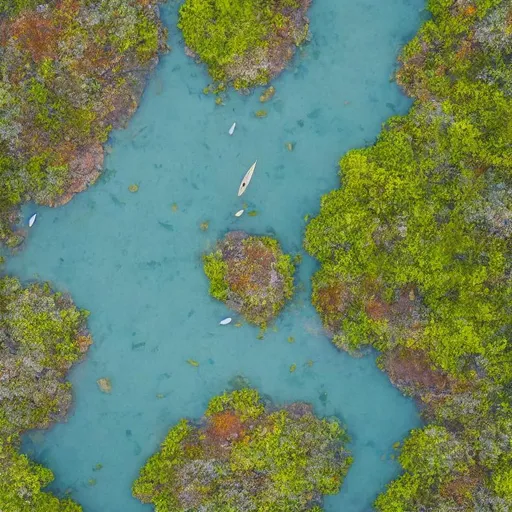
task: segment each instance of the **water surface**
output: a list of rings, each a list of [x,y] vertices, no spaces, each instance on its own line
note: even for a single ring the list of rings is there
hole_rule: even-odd
[[[261,341],[257,329],[245,325],[220,327],[217,322],[229,313],[222,304],[209,298],[200,255],[229,229],[243,229],[252,233],[276,235],[287,252],[300,253],[305,215],[317,213],[321,194],[337,186],[337,160],[348,149],[372,143],[386,117],[406,111],[410,103],[390,80],[399,48],[416,32],[423,3],[419,0],[316,0],[310,12],[313,40],[274,84],[278,92],[267,106],[268,118],[256,119],[259,91],[245,98],[232,92],[223,107],[215,106],[213,98],[202,93],[209,80],[204,70],[184,56],[182,40],[175,29],[177,4],[172,2],[162,9],[174,51],[163,58],[147,89],[140,108],[126,130],[114,132],[103,178],[93,187],[60,209],[41,209],[24,251],[9,261],[7,269],[25,279],[51,280],[59,290],[70,292],[78,305],[92,311],[89,325],[95,341],[85,362],[75,368],[71,376],[75,392],[75,408],[68,421],[47,432],[26,435],[25,450],[56,473],[53,491],[70,493],[89,512],[139,512],[151,510],[131,497],[130,486],[147,457],[155,451],[169,427],[181,417],[199,418],[211,397],[227,388],[231,379],[240,374],[279,403],[300,400],[312,402],[318,415],[336,415],[349,427],[355,461],[339,495],[326,499],[326,511],[366,512],[376,496],[400,469],[390,457],[393,444],[419,423],[416,408],[390,385],[386,376],[375,367],[373,356],[356,360],[333,349],[309,301],[309,279],[316,266],[306,255],[297,277],[299,294]],[[255,159],[259,165],[242,202],[237,196],[239,180]],[[95,383],[99,377],[111,378],[113,394],[102,394]],[[244,202],[259,215],[233,218]],[[234,120],[239,124],[233,138],[226,133]],[[136,195],[127,190],[132,182],[140,186]],[[199,361],[198,369],[186,364],[187,358]],[[208,231],[200,231],[201,222],[210,222]],[[298,365],[295,374],[288,371],[292,363]],[[100,471],[92,471],[97,463],[104,465]],[[292,153],[284,145],[293,142]]]

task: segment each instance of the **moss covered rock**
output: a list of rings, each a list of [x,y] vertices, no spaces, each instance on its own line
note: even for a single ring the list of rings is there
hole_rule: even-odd
[[[13,1],[0,0],[0,184],[0,240],[8,238],[12,220],[10,216],[19,204],[30,199],[45,205],[63,204],[98,178],[103,162],[103,146],[111,129],[122,125],[134,112],[143,89],[147,73],[155,66],[159,49],[165,46],[165,32],[159,20],[157,4],[135,0],[65,0],[57,2]]]
[[[212,296],[226,303],[228,307],[242,314],[250,322],[260,326],[265,327],[280,311],[293,294],[293,275],[295,270],[290,256],[283,254],[277,241],[269,237],[259,236],[252,236],[240,231],[235,231],[227,234],[223,240],[218,243],[215,251],[208,255],[204,256],[204,269],[207,276],[210,280],[210,292]]]
[[[308,33],[309,21],[305,14],[312,0],[232,0],[228,3],[224,0],[186,0],[180,10],[180,17],[178,27],[182,29],[188,54],[199,59],[207,65],[209,73],[216,82],[231,84],[238,89],[243,89],[257,85],[263,85],[282,71],[293,56],[296,48],[305,41]]]
[[[344,446],[348,436],[336,421],[316,418],[308,404],[296,403],[280,408],[262,402],[257,391],[246,388],[212,398],[204,417],[198,423],[182,420],[170,430],[159,451],[146,462],[133,486],[133,495],[145,503],[153,503],[157,512],[175,511],[180,512],[191,511],[260,512],[272,510],[296,512],[321,510],[323,495],[337,493],[352,461]]]

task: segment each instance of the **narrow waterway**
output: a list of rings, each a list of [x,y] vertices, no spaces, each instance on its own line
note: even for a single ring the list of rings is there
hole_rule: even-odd
[[[220,327],[217,322],[228,314],[224,306],[208,297],[208,283],[202,271],[201,254],[230,228],[277,236],[287,252],[301,253],[305,215],[318,212],[320,196],[337,185],[337,161],[346,150],[372,143],[386,117],[406,112],[410,103],[390,80],[400,47],[414,34],[420,22],[422,0],[316,0],[310,12],[312,40],[274,84],[277,90],[274,100],[262,107],[256,94],[244,98],[232,92],[222,108],[201,91],[209,83],[205,70],[184,56],[182,39],[175,28],[178,4],[172,1],[162,8],[173,51],[165,57],[151,79],[140,108],[127,129],[113,134],[103,178],[93,187],[60,209],[38,209],[38,220],[23,251],[8,261],[7,270],[25,280],[51,280],[59,290],[70,292],[79,306],[91,310],[90,326],[95,342],[86,360],[72,372],[76,406],[67,423],[25,437],[25,451],[55,471],[54,491],[68,492],[83,505],[85,512],[139,512],[152,509],[131,498],[131,484],[147,457],[155,451],[169,427],[181,417],[200,417],[210,397],[228,388],[233,377],[241,375],[278,403],[301,400],[312,402],[318,415],[337,415],[349,428],[355,460],[340,494],[325,500],[327,512],[356,512],[370,510],[373,499],[400,470],[391,457],[392,445],[420,422],[414,404],[400,395],[374,365],[374,357],[355,359],[333,349],[309,301],[309,280],[317,265],[305,255],[297,277],[299,293],[262,340],[257,339],[258,330],[247,325]],[[241,177],[256,158],[259,166],[243,199],[258,215],[235,219],[233,214],[243,206],[236,194]],[[114,389],[110,395],[99,392],[96,379],[110,377]],[[260,108],[268,109],[268,118],[258,120],[253,113]],[[232,138],[226,133],[235,120],[239,124]],[[138,193],[129,193],[129,184],[139,184]],[[198,360],[200,367],[189,366],[186,359]],[[207,232],[199,229],[202,222],[210,223]],[[294,362],[298,369],[292,374],[288,369]],[[284,146],[291,141],[293,152]]]

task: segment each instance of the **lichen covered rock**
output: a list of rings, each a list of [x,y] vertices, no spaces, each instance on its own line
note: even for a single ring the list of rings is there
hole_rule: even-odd
[[[244,89],[257,85],[264,85],[281,72],[293,56],[296,48],[307,39],[309,23],[306,13],[312,0],[256,0],[249,2],[238,0],[231,0],[228,5],[224,0],[186,0],[180,10],[180,17],[178,27],[182,29],[188,55],[196,58],[205,63],[214,81],[223,84],[231,84],[237,89]]]
[[[296,403],[280,408],[262,402],[257,391],[247,388],[213,398],[201,422],[195,423],[183,419],[170,430],[158,453],[152,456],[141,470],[140,475],[133,485],[133,495],[145,503],[153,503],[157,512],[169,511],[184,512],[200,511],[253,512],[272,510],[300,512],[321,510],[323,495],[337,493],[352,461],[344,446],[347,436],[337,421],[316,418],[308,404]]]
[[[212,296],[226,303],[228,307],[242,314],[250,322],[260,326],[265,327],[280,311],[293,294],[293,275],[295,270],[289,255],[283,254],[277,241],[271,238],[262,236],[252,236],[240,231],[234,231],[227,234],[223,240],[218,243],[215,251],[204,257],[204,269],[207,276],[210,280],[210,292]]]

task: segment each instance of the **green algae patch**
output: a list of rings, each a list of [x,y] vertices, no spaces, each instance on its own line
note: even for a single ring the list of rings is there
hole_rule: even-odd
[[[287,301],[291,299],[294,290],[293,277],[295,269],[290,256],[283,253],[277,241],[269,237],[257,236],[252,236],[240,231],[227,233],[224,239],[218,242],[216,250],[210,254],[204,256],[204,270],[210,281],[210,293],[213,297],[226,303],[228,307],[242,314],[248,322],[264,327],[277,316]]]
[[[53,292],[48,284],[33,284],[24,288],[17,278],[3,277],[0,281],[0,495],[0,510],[7,512],[81,512],[81,507],[68,499],[61,500],[50,494],[42,491],[54,478],[50,470],[32,462],[24,455],[19,454],[20,435],[30,429],[47,428],[55,421],[63,420],[72,400],[70,383],[64,379],[72,364],[80,360],[92,342],[86,327],[87,312],[77,309],[69,296]]]
[[[180,9],[178,28],[182,30],[188,55],[205,63],[211,76],[216,83],[233,85],[237,89],[245,89],[258,85],[265,85],[282,71],[293,56],[297,47],[304,43],[308,35],[309,21],[305,14],[312,0],[233,0],[228,3],[224,0],[186,0]]]
[[[57,206],[65,203],[96,180],[101,173],[104,157],[104,145],[111,130],[123,126],[135,111],[148,74],[157,64],[159,52],[165,49],[166,32],[160,22],[157,4],[135,0],[66,0],[39,5],[40,1],[0,1],[0,184],[0,239],[14,245],[18,242],[12,231],[20,204],[30,200],[42,205]]]
[[[308,404],[294,403],[280,408],[262,402],[256,390],[244,388],[234,392],[215,397],[211,401],[204,417],[198,422],[183,420],[170,430],[158,453],[149,458],[132,487],[133,495],[144,503],[153,503],[157,512],[172,510],[178,512],[204,511],[259,512],[274,510],[295,512],[320,511],[324,495],[334,494],[338,492],[352,462],[349,452],[345,448],[348,437],[337,421],[317,418]]]

